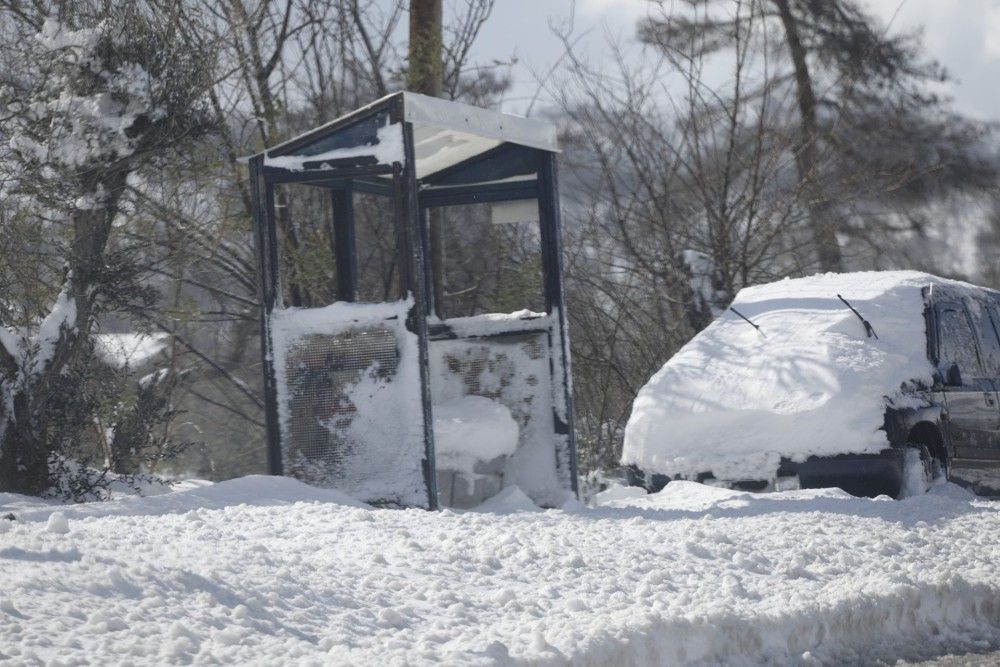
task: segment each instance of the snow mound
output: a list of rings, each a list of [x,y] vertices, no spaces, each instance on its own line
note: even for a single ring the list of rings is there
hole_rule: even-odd
[[[96,344],[95,350],[100,358],[106,363],[119,368],[127,365],[133,367],[141,366],[152,359],[166,347],[169,335],[161,333],[152,334],[132,333],[103,333],[93,335]]]
[[[476,507],[473,511],[500,514],[506,514],[525,511],[540,511],[539,507],[515,484],[504,489],[494,496],[488,499]]]
[[[499,402],[481,396],[467,395],[454,400],[433,405],[436,467],[473,474],[476,462],[485,462],[513,453],[517,448],[519,437],[519,429],[508,408]]]
[[[146,500],[151,504],[173,509],[218,508],[240,504],[257,505],[268,505],[303,502],[330,503],[355,507],[368,507],[367,505],[337,490],[313,487],[288,477],[260,475],[252,475],[194,488],[173,494],[167,494]]]
[[[69,524],[67,518],[62,512],[56,511],[49,516],[46,527],[49,532],[57,534],[65,534],[69,532]]]
[[[112,501],[59,506],[59,512],[53,513],[53,503],[11,494],[0,494],[0,510],[14,512],[18,520],[25,521],[51,520],[49,515],[61,514],[63,519],[89,517],[181,514],[202,509],[219,509],[241,505],[262,506],[284,505],[302,502],[314,502],[364,508],[369,506],[337,490],[316,488],[290,478],[264,475],[253,475],[216,483],[202,481],[185,482],[173,487],[163,485],[155,496],[116,495]]]
[[[622,496],[601,504],[605,507],[631,508],[658,510],[677,510],[701,512],[715,508],[732,509],[749,507],[753,505],[773,503],[772,507],[778,507],[785,500],[801,505],[816,503],[815,509],[819,509],[819,503],[842,500],[850,501],[856,498],[838,488],[806,489],[759,493],[735,490],[718,486],[712,486],[684,480],[677,480],[671,482],[658,493],[627,496]]]
[[[876,453],[889,445],[882,427],[885,408],[895,400],[914,401],[900,392],[905,383],[932,383],[932,369],[926,353],[923,287],[942,284],[961,289],[969,285],[909,271],[818,275],[741,289],[732,306],[757,326],[759,330],[728,310],[672,357],[638,393],[625,433],[622,461],[650,472],[686,477],[710,471],[719,479],[766,479],[772,477],[782,456],[800,462],[812,455],[822,456],[846,453]],[[840,294],[872,324],[879,338],[869,338],[861,321],[836,295]]]
[[[593,497],[593,504],[596,506],[605,505],[620,500],[643,497],[647,496],[647,491],[640,487],[622,485],[617,483],[612,483],[603,491],[596,493]]]

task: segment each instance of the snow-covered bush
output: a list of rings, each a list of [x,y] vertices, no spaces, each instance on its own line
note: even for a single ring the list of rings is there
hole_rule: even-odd
[[[150,387],[123,394],[121,377],[101,371],[94,359],[93,335],[101,314],[137,312],[153,303],[156,292],[142,281],[141,246],[129,233],[130,189],[144,172],[151,171],[186,141],[207,129],[202,99],[210,82],[209,53],[177,38],[172,17],[141,3],[79,3],[58,20],[26,13],[4,17],[3,66],[19,63],[0,84],[0,175],[0,244],[3,248],[4,307],[0,311],[0,489],[39,494],[54,486],[58,464],[100,440],[101,406],[119,414],[118,425],[129,423],[130,450],[137,453],[150,439],[160,420],[150,413],[170,414],[169,399],[154,398]],[[142,429],[124,415],[130,404],[143,415]]]

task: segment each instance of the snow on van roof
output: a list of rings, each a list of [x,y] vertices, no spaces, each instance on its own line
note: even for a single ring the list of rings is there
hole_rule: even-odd
[[[882,428],[886,406],[916,399],[901,392],[904,384],[932,382],[932,367],[927,355],[922,288],[935,284],[970,290],[974,286],[914,271],[892,271],[818,275],[741,289],[732,305],[760,328],[760,332],[728,310],[675,354],[638,393],[625,433],[622,463],[635,465],[647,472],[690,477],[709,470],[722,480],[772,478],[782,457],[801,462],[810,456],[878,452],[890,444]],[[836,295],[841,294],[873,327],[879,338],[869,338],[861,321]]]

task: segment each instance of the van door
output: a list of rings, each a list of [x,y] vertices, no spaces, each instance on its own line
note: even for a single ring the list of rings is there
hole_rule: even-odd
[[[952,461],[951,475],[953,479],[966,485],[981,493],[996,493],[1000,488],[1000,433],[996,433],[992,438],[974,441],[968,448],[963,448]],[[1000,309],[991,298],[974,299],[969,304],[969,310],[978,338],[982,364],[995,389],[1000,389]]]
[[[943,379],[947,416],[945,425],[954,457],[978,459],[985,458],[1000,436],[1000,411],[996,387],[984,368],[980,348],[972,319],[963,304],[956,300],[935,303],[937,327],[937,365]]]

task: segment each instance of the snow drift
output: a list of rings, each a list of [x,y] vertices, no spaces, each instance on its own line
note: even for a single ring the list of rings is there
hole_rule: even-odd
[[[732,311],[727,311],[673,356],[638,394],[625,432],[622,462],[652,472],[687,478],[709,470],[721,479],[767,479],[773,476],[782,456],[800,462],[812,455],[879,452],[890,444],[881,428],[886,407],[900,400],[916,400],[903,387],[932,384],[932,368],[927,356],[922,288],[946,284],[954,288],[973,287],[918,272],[867,272],[847,274],[826,274],[741,289],[732,306],[759,327],[759,331]],[[872,324],[879,338],[868,337],[861,321],[836,295],[840,294]]]
[[[894,664],[896,658],[918,659],[953,651],[957,642],[995,640],[1000,626],[1000,504],[978,499],[947,483],[928,494],[897,502],[856,498],[835,490],[807,490],[753,495],[681,481],[654,495],[626,498],[619,488],[603,506],[540,511],[513,486],[479,512],[383,510],[350,505],[344,495],[277,478],[252,477],[153,497],[72,506],[28,508],[14,497],[0,498],[0,515],[13,510],[17,521],[0,520],[0,664],[507,665],[749,665]]]

